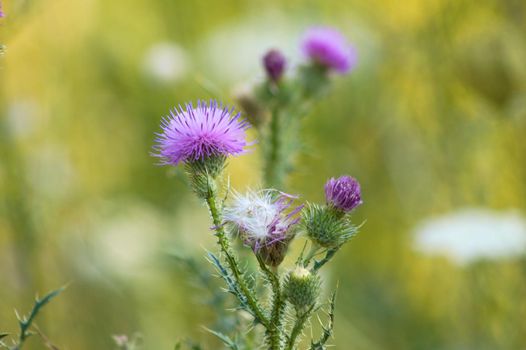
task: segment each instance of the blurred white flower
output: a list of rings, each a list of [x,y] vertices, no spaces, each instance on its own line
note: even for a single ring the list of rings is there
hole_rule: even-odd
[[[497,260],[520,256],[526,252],[526,219],[516,211],[512,210],[503,212],[480,208],[467,208],[440,217],[428,219],[421,223],[415,230],[414,248],[418,251],[431,255],[442,255],[446,256],[459,265],[465,265],[480,260]]]
[[[165,218],[158,214],[154,208],[145,203],[132,200],[117,200],[108,202],[104,201],[94,203],[86,208],[84,213],[66,226],[63,243],[63,249],[72,255],[72,260],[81,274],[89,278],[100,279],[116,276],[139,278],[151,275],[152,266],[160,250],[159,240],[163,232],[167,232]]]
[[[102,259],[102,264],[107,268],[119,274],[132,275],[142,272],[145,266],[149,264],[157,252],[158,248],[156,238],[159,237],[161,230],[158,217],[152,209],[144,205],[127,207],[121,212],[105,221],[101,221],[96,232],[96,237],[95,245],[98,252],[98,257]]]
[[[28,173],[28,180],[34,192],[39,195],[49,200],[59,200],[71,194],[75,183],[75,170],[64,148],[57,145],[41,145],[29,155],[27,167]]]
[[[7,107],[7,117],[6,119],[9,131],[15,137],[19,138],[29,136],[36,128],[38,121],[37,115],[39,107],[35,101],[27,99],[13,100]]]
[[[183,78],[188,70],[188,60],[187,55],[184,49],[175,43],[169,42],[160,42],[151,46],[146,53],[144,58],[143,65],[144,72],[149,76],[160,82],[167,83],[177,82]]]

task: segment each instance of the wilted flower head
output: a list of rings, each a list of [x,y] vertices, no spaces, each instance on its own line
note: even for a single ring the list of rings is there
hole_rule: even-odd
[[[224,219],[256,253],[263,252],[263,257],[269,265],[279,265],[283,259],[287,246],[294,234],[291,229],[300,221],[298,214],[301,210],[303,206],[290,209],[296,197],[280,192],[273,190],[263,190],[261,191],[249,191],[243,195],[236,193],[233,204],[225,208],[224,215]],[[268,257],[266,253],[270,253]]]
[[[303,41],[302,48],[305,55],[314,62],[343,74],[349,71],[355,64],[357,60],[357,53],[353,46],[347,43],[345,38],[341,33],[334,29],[329,27],[313,27],[307,31]]]
[[[174,108],[168,117],[162,119],[162,132],[157,134],[156,145],[154,149],[158,152],[154,155],[161,158],[163,165],[176,165],[182,162],[202,161],[212,157],[224,157],[230,155],[237,155],[243,153],[248,145],[246,138],[246,130],[249,126],[248,122],[242,119],[239,113],[234,114],[234,110],[219,104],[212,99],[208,104],[203,101],[198,101],[197,107],[187,103],[184,110],[180,105],[178,109]]]
[[[363,203],[361,197],[361,192],[360,185],[357,180],[350,176],[342,176],[337,179],[333,178],[328,180],[325,186],[325,191],[327,204],[343,212],[349,212],[358,206]]]
[[[263,62],[265,70],[269,78],[273,81],[278,81],[282,76],[284,72],[286,65],[286,60],[284,56],[280,51],[274,49],[267,52],[263,58]]]

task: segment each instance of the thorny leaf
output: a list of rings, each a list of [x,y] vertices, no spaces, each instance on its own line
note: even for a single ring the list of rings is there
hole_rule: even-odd
[[[238,346],[231,338],[224,334],[220,332],[209,329],[205,327],[204,326],[205,330],[206,330],[217,337],[226,345],[232,350],[239,350],[239,348]]]

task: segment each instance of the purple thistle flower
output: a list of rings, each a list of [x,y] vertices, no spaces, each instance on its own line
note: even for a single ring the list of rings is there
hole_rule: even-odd
[[[299,213],[303,207],[303,205],[293,208],[291,208],[294,201],[297,197],[281,192],[274,190],[263,190],[258,192],[250,191],[243,195],[236,194],[233,204],[226,207],[224,213],[224,219],[244,241],[246,245],[250,246],[256,254],[258,254],[264,259],[266,263],[273,266],[277,266],[283,259],[291,239],[294,237],[293,228],[300,220]]]
[[[341,33],[334,29],[329,27],[313,27],[307,31],[303,40],[302,48],[305,55],[311,60],[328,68],[336,71],[342,74],[346,73],[353,68],[357,61],[357,53],[354,47],[346,42],[346,38]]]
[[[5,16],[3,11],[2,8],[2,4],[0,1],[0,18],[4,17]]]
[[[280,51],[276,50],[269,50],[263,58],[263,64],[266,72],[268,76],[271,80],[275,82],[279,81],[283,74],[286,66],[286,59]]]
[[[162,132],[157,134],[154,156],[161,158],[161,165],[176,165],[182,162],[189,162],[203,160],[216,156],[238,155],[245,152],[245,148],[250,145],[246,140],[246,131],[250,124],[241,118],[240,113],[234,114],[234,108],[224,107],[213,100],[208,103],[199,100],[196,108],[190,103],[186,105],[184,110],[180,105],[178,109],[174,108],[168,117],[162,119]]]
[[[358,206],[363,203],[361,197],[361,192],[360,185],[357,180],[350,176],[342,176],[338,179],[332,178],[328,180],[325,186],[325,191],[327,204],[335,208],[344,212],[349,212]]]

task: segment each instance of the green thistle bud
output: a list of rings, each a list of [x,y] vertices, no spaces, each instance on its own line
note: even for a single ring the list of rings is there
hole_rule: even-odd
[[[341,215],[341,213],[331,208],[314,204],[308,204],[302,213],[302,220],[305,232],[310,239],[318,245],[325,248],[334,248],[346,242],[357,232],[357,228],[351,224],[348,217]]]
[[[220,155],[206,158],[186,163],[186,170],[189,177],[192,188],[199,198],[207,198],[210,191],[215,191],[215,180],[222,172],[224,168],[226,160],[225,156]]]
[[[316,302],[320,293],[320,280],[318,275],[312,273],[307,269],[297,266],[295,270],[291,271],[286,278],[284,290],[286,299],[293,305],[298,312],[305,312],[316,304]]]

